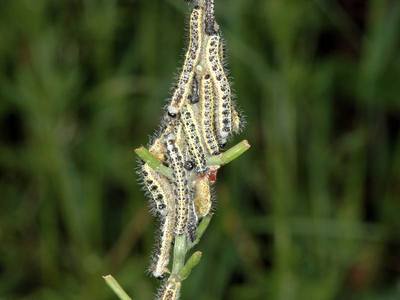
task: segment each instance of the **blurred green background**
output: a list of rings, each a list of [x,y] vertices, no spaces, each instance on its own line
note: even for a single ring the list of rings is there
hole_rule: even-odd
[[[198,248],[204,252],[203,260],[184,284],[182,299],[400,299],[400,0],[216,0],[218,19],[227,42],[228,60],[239,105],[246,115],[247,127],[232,143],[247,137],[253,149],[221,171],[217,187],[218,202],[214,219]],[[159,283],[146,274],[157,225],[147,212],[147,203],[137,181],[133,148],[146,143],[157,124],[182,58],[188,5],[181,0],[0,0],[0,299],[116,299],[100,277],[111,272],[135,299],[152,299]]]

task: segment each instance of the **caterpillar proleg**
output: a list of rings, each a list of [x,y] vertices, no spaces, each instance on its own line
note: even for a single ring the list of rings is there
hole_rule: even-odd
[[[182,110],[181,116],[181,120],[186,137],[187,142],[189,147],[190,153],[194,160],[196,165],[195,168],[196,173],[203,173],[207,171],[206,159],[205,150],[203,145],[201,141],[199,126],[197,122],[195,114],[190,105],[186,104]]]
[[[218,143],[215,136],[214,123],[214,89],[210,74],[206,74],[202,79],[201,83],[200,92],[200,111],[201,129],[204,141],[208,151],[211,155],[215,155],[219,154],[219,148]]]
[[[174,92],[170,103],[167,109],[170,116],[173,117],[177,116],[181,108],[184,103],[187,96],[190,92],[191,88],[191,83],[193,79],[194,71],[195,67],[199,60],[201,49],[202,35],[203,29],[203,10],[199,7],[195,7],[191,13],[189,29],[189,45],[185,57],[183,68],[179,78],[177,86]]]
[[[184,160],[182,152],[177,141],[176,134],[176,132],[167,134],[165,141],[167,150],[168,159],[173,172],[174,181],[173,182],[173,191],[175,199],[176,222],[175,227],[175,234],[180,235],[186,233],[187,223],[188,225],[189,211],[188,199],[189,195],[188,188],[187,172],[184,166]]]

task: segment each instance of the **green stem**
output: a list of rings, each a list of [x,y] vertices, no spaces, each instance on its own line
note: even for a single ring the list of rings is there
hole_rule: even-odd
[[[173,178],[172,175],[172,170],[169,168],[163,165],[149,150],[142,146],[134,150],[137,155],[146,163],[153,169],[163,175],[171,179]]]
[[[226,151],[225,152],[215,156],[211,156],[211,157],[207,159],[207,164],[211,166],[220,166],[225,165],[229,163],[240,156],[250,148],[250,145],[246,139],[242,141]],[[157,159],[149,150],[142,146],[134,150],[137,155],[154,170],[167,177],[172,180],[172,169],[169,168],[162,164],[162,162]]]
[[[103,278],[106,282],[107,284],[121,300],[132,300],[132,298],[128,296],[128,295],[123,289],[120,285],[112,275],[105,275],[107,276],[103,276]]]
[[[200,261],[202,256],[202,252],[198,251],[196,251],[196,252],[192,254],[192,256],[188,259],[186,263],[180,271],[178,275],[179,275],[180,282],[181,281],[185,280],[190,274],[193,268],[198,265]]]
[[[185,235],[178,235],[175,237],[174,252],[172,273],[172,275],[177,275],[183,267],[185,262],[185,258],[187,250],[187,246],[186,237]]]
[[[210,215],[205,216],[202,220],[198,226],[196,236],[196,240],[191,244],[189,249],[193,248],[196,244],[197,245],[205,232],[209,225],[213,214],[208,214]]]
[[[208,165],[219,166],[225,165],[237,158],[245,152],[250,148],[250,145],[247,140],[244,140],[239,143],[226,151],[225,152],[215,156],[210,157],[207,161]]]

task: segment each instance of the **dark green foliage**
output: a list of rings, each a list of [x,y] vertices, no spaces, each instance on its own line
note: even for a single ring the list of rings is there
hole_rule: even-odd
[[[400,264],[400,2],[391,0],[349,1],[317,0],[216,0],[216,10],[228,47],[228,59],[239,105],[246,115],[247,125],[241,137],[250,140],[253,149],[221,171],[217,187],[218,203],[215,216],[199,247],[204,257],[183,286],[182,299],[281,299],[399,299]],[[147,203],[136,181],[133,148],[145,143],[157,125],[177,67],[181,63],[184,31],[183,26],[188,4],[180,0],[0,0],[0,299],[116,299],[100,277],[111,272],[136,300],[152,299],[158,283],[145,274],[153,244],[155,226],[147,210]]]

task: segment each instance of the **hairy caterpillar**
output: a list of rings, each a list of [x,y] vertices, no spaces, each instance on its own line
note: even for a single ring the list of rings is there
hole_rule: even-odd
[[[203,78],[201,82],[200,93],[201,100],[200,101],[200,112],[201,128],[204,141],[208,150],[211,155],[217,155],[219,152],[219,148],[218,143],[215,136],[214,123],[214,93],[212,80],[210,75],[206,74]]]
[[[158,298],[160,300],[176,300],[180,297],[179,296],[181,285],[181,283],[176,281],[172,279],[168,280],[164,287],[162,289]]]
[[[196,173],[203,173],[207,171],[206,159],[204,147],[201,141],[200,130],[196,118],[195,114],[189,104],[186,104],[182,110],[181,116],[181,120],[189,147],[190,153],[194,160],[196,165],[195,168]]]
[[[165,142],[167,150],[168,159],[170,163],[170,167],[172,168],[174,180],[173,185],[173,190],[175,198],[176,221],[175,228],[175,233],[179,235],[185,233],[187,227],[189,210],[188,203],[188,195],[189,197],[188,187],[187,172],[184,166],[184,160],[182,152],[177,142],[176,131],[173,133],[168,133],[165,139]]]
[[[175,209],[173,199],[169,199],[172,200],[169,204],[168,208],[167,213],[161,220],[160,225],[160,234],[158,244],[154,256],[154,260],[150,268],[152,275],[157,278],[163,278],[164,274],[168,272],[168,267],[170,255],[171,248],[174,236],[175,220]]]
[[[168,181],[169,180],[155,171],[147,164],[143,164],[142,169],[143,181],[146,188],[147,189],[152,202],[151,207],[151,211],[154,215],[158,214],[161,216],[165,216],[167,213],[168,202],[172,201],[169,199],[173,199],[173,195],[171,185]]]
[[[196,211],[198,217],[201,218],[209,214],[212,205],[211,196],[211,190],[209,181],[206,175],[197,179],[195,183],[195,194],[194,203]]]
[[[198,62],[200,57],[202,37],[203,19],[203,10],[199,7],[195,7],[192,12],[190,19],[189,32],[189,45],[185,57],[183,68],[179,78],[177,87],[174,92],[170,103],[167,109],[168,113],[171,117],[176,117],[180,110],[183,104],[185,99],[190,92],[191,88],[191,83],[193,79],[195,66]]]
[[[212,79],[214,83],[216,96],[216,127],[218,142],[222,145],[226,143],[228,137],[231,133],[232,129],[231,95],[230,85],[223,69],[220,59],[219,53],[220,37],[217,35],[211,35],[208,41],[206,51],[207,61]]]

